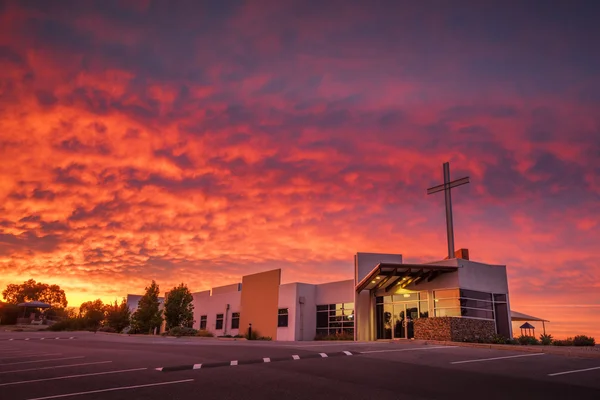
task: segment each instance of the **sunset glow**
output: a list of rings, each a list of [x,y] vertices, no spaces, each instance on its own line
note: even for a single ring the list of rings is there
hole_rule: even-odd
[[[184,281],[193,292],[240,281],[242,275],[282,267],[282,281],[325,282],[352,278],[355,252],[403,253],[405,262],[427,262],[445,258],[446,244],[443,195],[426,196],[426,188],[442,183],[442,163],[450,160],[453,179],[469,175],[472,182],[453,191],[455,246],[469,249],[471,260],[507,265],[512,309],[550,320],[547,330],[558,338],[579,333],[600,337],[600,53],[596,48],[600,28],[594,14],[555,4],[552,9],[532,0],[518,9],[474,2],[459,12],[448,2],[433,2],[429,8],[419,2],[303,1],[142,1],[0,2],[0,289],[31,278],[62,286],[72,307],[97,298],[109,301],[141,291],[154,278],[164,291]]]

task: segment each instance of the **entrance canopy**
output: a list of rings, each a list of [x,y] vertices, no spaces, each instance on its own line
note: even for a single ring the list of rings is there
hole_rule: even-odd
[[[378,290],[382,288],[387,292],[397,287],[404,288],[410,284],[416,284],[425,279],[429,282],[441,274],[447,272],[453,272],[458,270],[458,267],[454,266],[419,264],[387,263],[380,263],[364,278],[357,284],[355,289],[358,294],[364,290]]]

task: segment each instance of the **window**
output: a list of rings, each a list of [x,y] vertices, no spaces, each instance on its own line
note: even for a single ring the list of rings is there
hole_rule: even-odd
[[[201,316],[200,317],[200,330],[206,330],[207,324],[207,316],[205,315]]]
[[[217,314],[216,317],[216,324],[215,329],[220,330],[224,329],[223,328],[223,314]]]
[[[448,290],[438,290],[434,291],[434,298],[435,316],[451,316],[494,320],[494,308],[493,297],[491,293],[482,292],[465,289],[452,289]]]
[[[283,309],[278,309],[278,327],[288,327],[288,308],[281,308]]]
[[[316,321],[317,327],[317,335],[322,336],[344,333],[353,334],[354,330],[354,303],[336,303],[338,304],[321,305],[317,305]]]
[[[239,329],[240,313],[238,312],[234,312],[236,313],[232,313],[231,325],[231,329]]]

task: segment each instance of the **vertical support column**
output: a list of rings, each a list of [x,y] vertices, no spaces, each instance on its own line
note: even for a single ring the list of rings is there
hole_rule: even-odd
[[[452,212],[451,195],[451,190],[449,186],[450,181],[450,177],[449,162],[443,164],[444,185],[446,213],[447,234],[448,246],[448,259],[454,258],[454,247],[453,224]]]

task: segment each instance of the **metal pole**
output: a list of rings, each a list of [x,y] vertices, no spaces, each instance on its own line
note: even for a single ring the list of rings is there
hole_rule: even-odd
[[[448,259],[454,258],[454,247],[453,224],[452,212],[451,195],[451,189],[448,187],[445,187],[445,195],[446,217],[447,229],[448,251]],[[444,185],[447,186],[450,182],[450,177],[449,162],[443,163]]]

